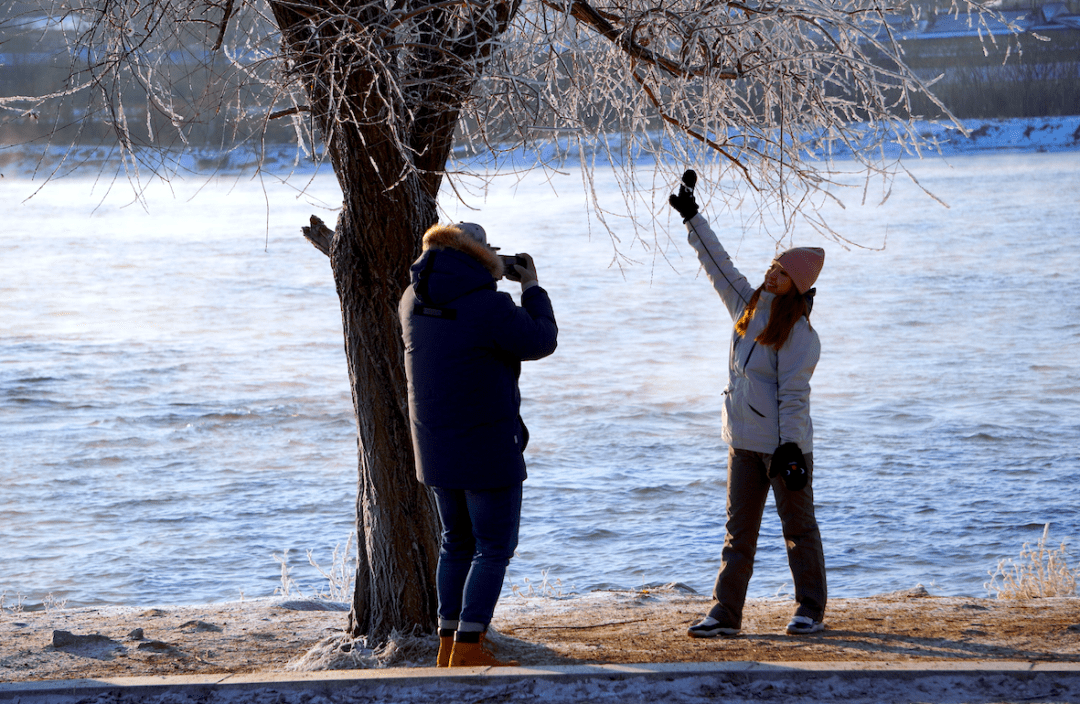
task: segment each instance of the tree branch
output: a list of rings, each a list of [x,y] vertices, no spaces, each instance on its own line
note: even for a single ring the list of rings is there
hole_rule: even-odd
[[[334,231],[327,227],[319,217],[312,215],[310,218],[310,226],[302,228],[303,235],[313,246],[325,255],[329,257],[331,243],[334,236]]]
[[[627,32],[616,27],[599,11],[583,0],[573,0],[568,11],[575,19],[591,27],[604,37],[618,46],[630,56],[639,61],[654,65],[673,75],[686,77],[699,76],[709,71],[712,66],[685,67],[644,47],[627,36]],[[741,77],[741,72],[738,68],[721,68],[715,77],[726,80],[734,80]],[[551,0],[540,0],[547,6],[555,10],[565,11],[566,7]]]
[[[267,120],[273,120],[292,115],[311,111],[311,107],[308,105],[303,105],[277,111],[271,113],[267,116]]]
[[[234,0],[227,0],[223,18],[222,18],[217,38],[212,48],[213,53],[217,51],[221,48],[230,18],[231,18],[234,8]]]
[[[755,190],[759,190],[746,166],[738,159],[727,152],[723,145],[694,130],[665,113],[659,101],[654,92],[635,71],[632,75],[636,82],[641,86],[663,120],[679,129],[679,130],[705,144],[722,155],[743,172],[744,177]]]

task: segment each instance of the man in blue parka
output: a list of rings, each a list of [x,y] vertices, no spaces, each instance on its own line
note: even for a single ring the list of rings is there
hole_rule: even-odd
[[[517,546],[525,465],[523,454],[529,434],[520,416],[519,378],[521,362],[549,356],[557,345],[557,326],[547,292],[539,286],[532,258],[524,253],[510,271],[504,271],[504,261],[488,243],[483,227],[470,223],[432,226],[423,237],[423,254],[411,267],[411,284],[403,294],[399,308],[404,344],[412,436],[418,480],[433,489],[443,529],[437,576],[440,644],[438,666],[514,665],[494,658],[483,639],[500,594],[506,568]],[[496,281],[504,277],[520,280],[522,290],[520,307],[508,294],[497,291]]]

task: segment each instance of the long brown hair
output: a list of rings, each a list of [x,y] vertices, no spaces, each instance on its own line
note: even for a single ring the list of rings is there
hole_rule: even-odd
[[[797,321],[805,316],[809,323],[809,311],[805,299],[793,284],[787,293],[775,296],[772,302],[768,322],[765,328],[755,339],[759,343],[779,350],[786,341]],[[735,331],[744,336],[755,314],[757,305],[764,287],[763,283],[755,291],[739,319],[735,324]]]

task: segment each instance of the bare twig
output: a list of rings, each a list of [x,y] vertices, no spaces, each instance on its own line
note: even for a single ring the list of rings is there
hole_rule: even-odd
[[[311,110],[310,106],[306,105],[302,105],[280,110],[271,113],[267,115],[267,120],[274,120],[303,113],[309,113]]]
[[[229,20],[233,12],[234,6],[234,0],[227,0],[222,19],[220,23],[218,35],[211,50],[216,53],[221,47],[227,30]]]

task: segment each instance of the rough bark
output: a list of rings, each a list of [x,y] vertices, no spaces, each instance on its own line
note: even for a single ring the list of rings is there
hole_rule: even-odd
[[[420,204],[394,203],[397,207],[374,213],[370,207],[358,212],[370,200],[355,192],[347,193],[331,250],[331,263],[341,304],[346,356],[358,424],[359,474],[357,504],[358,567],[348,631],[380,640],[391,632],[435,626],[437,606],[434,573],[437,557],[437,520],[430,494],[415,478],[406,397],[406,385],[397,306],[415,250],[411,224],[432,221],[435,216]]]
[[[408,280],[409,265],[419,255],[422,233],[437,220],[436,199],[456,118],[442,121],[441,127],[426,126],[417,138],[427,168],[420,172],[401,145],[402,126],[385,118],[389,108],[367,89],[375,78],[360,62],[343,82],[365,99],[341,102],[319,87],[343,85],[341,75],[323,75],[336,64],[324,60],[326,43],[337,40],[330,22],[325,40],[314,31],[309,12],[299,16],[294,5],[274,4],[275,13],[293,69],[305,77],[314,115],[343,194],[342,210],[333,233],[314,217],[304,236],[329,256],[342,311],[344,342],[357,425],[358,451],[357,535],[358,563],[348,630],[354,636],[380,642],[393,633],[433,629],[438,615],[435,577],[438,549],[438,520],[430,492],[416,480],[408,418],[406,381],[397,305]],[[346,120],[340,113],[343,107],[351,112]]]
[[[314,216],[303,234],[329,257],[341,306],[346,357],[357,423],[358,451],[357,535],[358,563],[348,630],[353,635],[381,641],[393,633],[433,628],[438,614],[434,572],[438,551],[438,521],[430,492],[415,479],[408,415],[405,372],[397,305],[408,280],[408,267],[418,254],[419,233],[436,220],[435,201],[415,178],[398,185],[390,197],[367,158],[371,152],[350,149],[344,132],[332,148],[332,156],[344,196],[343,209],[333,232]],[[391,153],[378,158],[392,160]]]
[[[431,493],[415,479],[403,355],[397,306],[408,281],[409,265],[419,256],[422,233],[438,221],[437,198],[461,110],[491,50],[491,39],[503,32],[518,6],[514,0],[477,6],[477,14],[455,17],[436,6],[420,5],[411,53],[398,54],[386,47],[391,20],[382,3],[358,1],[344,8],[329,0],[307,0],[303,3],[271,2],[290,70],[301,78],[310,102],[310,112],[321,134],[343,194],[343,207],[333,234],[314,216],[304,235],[329,257],[341,305],[347,361],[358,426],[359,474],[357,503],[358,569],[349,625],[350,634],[378,641],[395,632],[434,629],[437,617],[435,575],[438,553],[438,521]],[[413,86],[403,93],[392,86]]]

